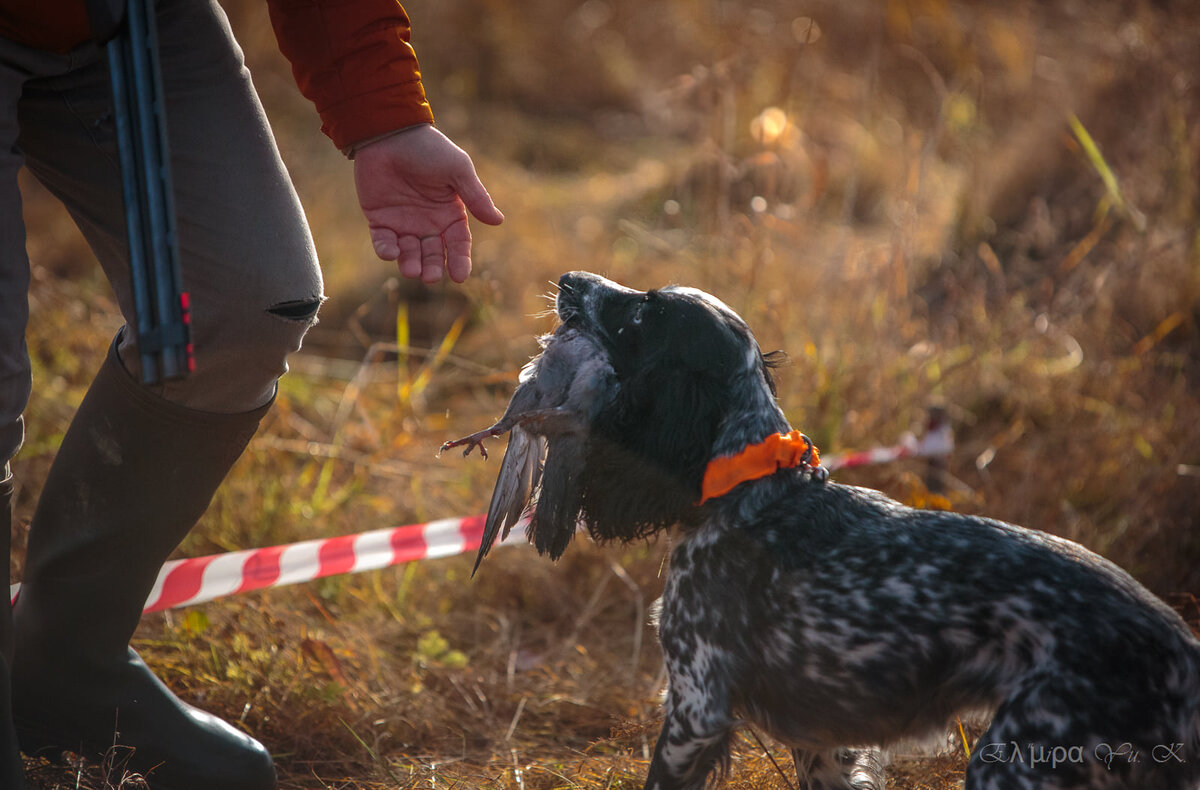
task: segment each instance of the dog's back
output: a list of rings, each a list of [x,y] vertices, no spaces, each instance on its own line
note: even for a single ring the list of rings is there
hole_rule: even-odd
[[[847,745],[886,743],[944,726],[956,712],[989,707],[997,712],[990,729],[979,741],[977,759],[993,782],[1014,762],[1061,755],[1059,770],[1078,774],[1084,786],[1101,786],[1093,780],[1135,776],[1163,788],[1192,787],[1200,761],[1200,645],[1179,616],[1113,564],[1075,544],[993,520],[906,508],[873,491],[779,475],[747,497],[738,497],[686,536],[673,555],[659,631],[666,654],[680,657],[699,644],[706,645],[709,676],[722,664],[732,706],[785,742],[814,752]]]

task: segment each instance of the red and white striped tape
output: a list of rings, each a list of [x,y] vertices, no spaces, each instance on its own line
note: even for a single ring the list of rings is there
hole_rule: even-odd
[[[881,447],[852,453],[821,455],[821,463],[830,471],[867,465],[893,462],[904,458],[946,456],[953,452],[954,442],[953,433],[948,421],[936,426],[918,440],[913,434],[905,434],[898,444],[887,447]]]
[[[414,561],[453,556],[477,550],[482,540],[485,515],[447,519],[324,539],[169,562],[163,567],[143,611],[151,612],[195,604],[243,592],[304,582],[339,574],[364,572]],[[524,541],[524,523],[519,523],[504,542]]]
[[[474,551],[481,545],[485,519],[484,514],[376,530],[363,533],[167,562],[161,570],[144,608],[147,613],[202,603],[218,598],[250,591],[299,583],[344,573],[355,573],[388,567],[413,561],[453,556]],[[522,519],[499,545],[524,542],[526,521]],[[16,598],[20,585],[15,583],[11,589],[12,600]]]
[[[413,561],[453,556],[477,550],[482,541],[485,518],[484,514],[383,529],[363,533],[167,562],[162,568],[143,611],[152,612],[202,603],[234,594],[310,581],[333,575],[379,569]],[[860,452],[825,456],[822,461],[830,471],[912,457],[926,457],[950,454],[954,439],[948,426],[934,429],[919,440],[909,434],[897,445]],[[527,520],[522,519],[499,545],[524,543]],[[14,601],[20,585],[14,584],[10,592]]]

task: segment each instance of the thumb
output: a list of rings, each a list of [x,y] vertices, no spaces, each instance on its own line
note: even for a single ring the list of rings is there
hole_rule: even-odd
[[[504,220],[504,215],[495,205],[490,195],[478,177],[472,166],[468,172],[457,180],[456,186],[459,196],[470,213],[478,220],[488,225],[500,225]]]

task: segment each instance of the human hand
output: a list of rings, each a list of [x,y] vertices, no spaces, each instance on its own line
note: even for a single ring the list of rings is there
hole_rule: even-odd
[[[396,260],[401,275],[429,283],[440,281],[444,269],[455,283],[465,282],[471,270],[471,238],[466,211],[487,225],[499,225],[504,219],[479,179],[469,155],[432,125],[422,125],[370,142],[354,152],[354,173],[358,198],[369,227],[374,250],[382,260]]]

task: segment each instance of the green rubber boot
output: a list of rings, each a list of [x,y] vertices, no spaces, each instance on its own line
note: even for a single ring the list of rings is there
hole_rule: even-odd
[[[191,410],[161,399],[138,384],[123,367],[113,347],[79,408],[49,471],[32,523],[21,590],[14,611],[15,660],[12,667],[14,719],[23,752],[57,759],[65,749],[97,761],[115,745],[131,753],[123,768],[143,774],[155,790],[275,790],[274,763],[263,745],[225,722],[176,699],[128,646],[161,566],[208,506],[213,494],[254,433],[268,405],[246,414],[222,415]]]

